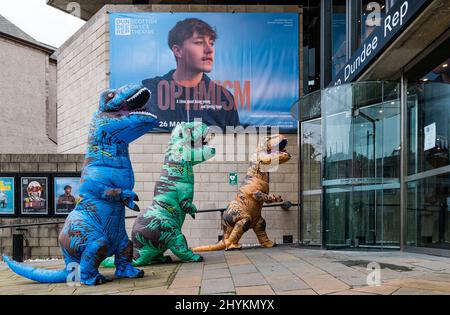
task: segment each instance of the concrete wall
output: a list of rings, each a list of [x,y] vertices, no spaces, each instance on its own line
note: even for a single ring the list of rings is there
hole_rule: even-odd
[[[117,5],[106,5],[95,15],[59,49],[57,78],[58,116],[58,153],[85,153],[89,124],[93,113],[98,109],[98,94],[109,86],[109,24],[107,11],[134,12],[170,12],[203,11],[226,12],[299,12],[298,6],[243,6],[179,5],[149,5],[139,6]],[[228,172],[237,172],[242,180],[248,165],[248,160],[234,153],[226,163],[216,159],[195,167],[196,188],[194,201],[199,209],[221,207],[234,198],[237,187],[228,185]],[[158,179],[163,161],[163,153],[169,138],[169,134],[147,134],[130,146],[131,158],[135,172],[136,183],[135,190],[140,196],[140,208],[144,208],[150,204],[153,196],[154,182]],[[283,195],[286,200],[297,202],[298,185],[297,180],[297,135],[289,135],[289,151],[295,154],[289,163],[280,167],[280,171],[271,177],[271,192]],[[196,220],[187,219],[183,229],[190,245],[206,244],[217,241],[217,235],[221,235],[219,213],[199,214]],[[280,241],[283,235],[292,235],[297,240],[298,212],[296,208],[288,212],[284,212],[280,209],[272,209],[264,211],[270,236]],[[255,243],[256,239],[251,232],[244,238],[244,243]],[[226,145],[230,146],[236,140],[232,137]],[[131,221],[126,223],[129,231],[132,225]]]
[[[46,172],[44,173],[80,172],[85,155],[61,154],[0,154],[0,172],[29,173],[33,173]],[[54,257],[55,258],[62,257],[60,251],[58,243],[58,236],[63,224],[47,225],[43,226],[27,227],[28,231],[24,232],[24,259],[30,259]],[[41,218],[13,217],[15,218],[0,217],[0,225],[23,224],[28,224],[42,222],[64,221],[64,217],[52,218],[47,216]],[[12,255],[12,235],[17,231],[13,228],[0,229],[0,254]],[[21,204],[16,201],[16,204],[19,208]]]
[[[53,78],[49,74],[49,55],[45,52],[5,38],[0,37],[0,95],[1,99],[0,106],[0,153],[56,153],[56,144],[47,137],[47,92],[49,88],[49,82]]]

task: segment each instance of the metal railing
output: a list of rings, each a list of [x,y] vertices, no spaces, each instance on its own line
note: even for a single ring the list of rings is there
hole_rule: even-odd
[[[25,224],[0,225],[0,229],[7,228],[17,228],[34,226],[51,225],[63,224],[66,221],[64,220],[60,221],[56,221],[44,222]],[[291,207],[300,205],[297,203],[292,203],[289,201],[285,201],[287,202],[280,203],[276,203],[264,205],[263,204],[262,208],[277,207],[282,207],[284,211],[285,210],[289,210]],[[197,213],[220,212],[223,214],[223,212],[228,208],[224,207],[226,208],[220,208],[203,210],[199,210]],[[137,216],[128,216],[124,218],[126,219],[130,219],[137,218]]]
[[[24,237],[23,232],[29,231],[24,227],[29,227],[49,225],[56,225],[65,223],[65,219],[60,221],[40,222],[36,223],[22,224],[18,224],[0,225],[0,229],[11,228],[15,228],[17,232],[22,232],[20,233],[13,234],[12,244],[13,242],[13,260],[21,262],[23,261],[23,243]],[[280,207],[284,210],[288,210],[294,206],[299,206],[299,203],[293,203],[289,201],[287,201],[280,203],[275,203],[263,205],[262,208]],[[222,218],[224,211],[228,208],[226,207],[220,208],[201,210],[197,211],[197,213],[203,213],[220,212]],[[134,216],[126,216],[125,219],[131,219],[139,217],[136,215]]]

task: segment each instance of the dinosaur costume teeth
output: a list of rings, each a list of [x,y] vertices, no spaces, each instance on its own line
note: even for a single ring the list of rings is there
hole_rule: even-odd
[[[183,123],[174,128],[165,155],[165,159],[160,178],[156,183],[154,193],[154,199],[150,207],[140,213],[134,224],[132,231],[132,238],[134,250],[133,261],[134,266],[148,265],[152,262],[167,262],[171,261],[170,257],[162,255],[169,249],[179,258],[183,261],[201,261],[203,258],[189,249],[185,238],[181,230],[187,213],[194,218],[197,211],[196,206],[192,203],[194,191],[194,179],[193,166],[212,158],[215,154],[215,149],[201,144],[208,133],[208,127],[204,124],[197,122]],[[105,267],[114,267],[114,258],[109,257],[101,265]]]
[[[269,172],[279,165],[284,163],[290,160],[291,156],[286,150],[288,141],[283,135],[275,135],[266,138],[263,144],[258,147],[251,160],[250,166],[244,181],[240,188],[235,200],[231,201],[223,215],[222,223],[224,231],[224,240],[214,245],[209,245],[193,248],[193,252],[202,252],[207,251],[241,249],[239,241],[244,233],[251,228],[253,229],[260,243],[264,247],[272,247],[277,245],[269,239],[265,231],[266,227],[266,223],[261,214],[262,204],[267,203],[283,202],[282,197],[269,194]]]
[[[156,126],[158,121],[153,115],[131,112],[135,108],[143,108],[151,93],[139,85],[128,85],[118,89],[102,93],[100,97],[99,108],[92,121],[89,134],[88,147],[81,177],[80,195],[82,199],[68,216],[59,237],[59,241],[65,260],[66,268],[61,270],[48,270],[36,268],[15,262],[4,256],[4,260],[13,271],[31,280],[48,283],[53,283],[71,281],[73,276],[79,275],[81,283],[88,285],[102,284],[110,280],[99,273],[98,268],[102,260],[115,253],[115,263],[116,267],[115,278],[135,278],[143,276],[143,271],[137,269],[132,266],[132,244],[126,233],[125,226],[125,206],[135,210],[139,209],[134,202],[138,200],[137,196],[132,190],[134,186],[134,177],[128,152],[128,144],[135,140]],[[132,99],[132,104],[124,105],[127,99]],[[73,271],[75,266],[79,273]]]

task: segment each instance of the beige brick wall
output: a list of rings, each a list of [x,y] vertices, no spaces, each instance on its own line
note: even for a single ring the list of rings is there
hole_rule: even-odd
[[[98,109],[98,94],[109,86],[109,24],[107,11],[136,12],[154,11],[167,12],[198,11],[230,12],[234,11],[263,12],[298,12],[298,6],[234,6],[154,5],[142,6],[120,5],[106,5],[59,49],[58,66],[58,153],[85,153],[89,124],[93,113]],[[232,161],[242,160],[241,156],[232,155],[231,162],[209,161],[194,168],[196,178],[194,202],[199,209],[222,207],[235,197],[237,186],[228,186],[228,172],[237,172],[242,180],[248,165],[248,160],[237,162]],[[169,138],[169,134],[148,134],[129,146],[136,179],[135,191],[140,195],[141,210],[151,203],[153,196],[154,183],[159,177],[163,161],[163,154]],[[187,219],[183,230],[191,246],[217,242],[217,236],[221,234],[219,212],[209,214],[199,214],[195,220]],[[292,235],[297,241],[298,231],[298,213],[296,209],[286,212],[278,208],[263,210],[266,219],[270,237],[281,243],[283,235]],[[282,195],[287,199],[297,203],[297,154],[289,163],[281,166],[279,172],[272,176],[271,191]],[[297,150],[297,135],[289,135],[289,150],[295,154]],[[244,238],[243,243],[255,243],[256,239],[251,231]],[[132,228],[133,220],[127,220],[128,232]],[[129,215],[136,214],[130,210]]]
[[[194,203],[199,210],[212,209],[226,207],[229,201],[234,199],[238,190],[238,186],[231,186],[228,182],[228,173],[238,173],[239,182],[244,179],[249,163],[247,150],[247,158],[243,161],[238,161],[237,151],[230,162],[225,157],[227,146],[224,142],[224,149],[213,159],[198,165],[194,166],[195,182]],[[137,140],[130,148],[131,159],[135,173],[136,184],[135,189],[141,200],[139,204],[142,209],[150,205],[153,198],[154,184],[159,178],[164,158],[163,154],[169,138],[169,134],[149,134]],[[270,187],[271,193],[280,194],[285,199],[297,204],[298,198],[298,168],[297,135],[287,135],[289,140],[288,151],[294,155],[288,163],[279,166],[278,171],[270,175]],[[220,213],[197,214],[195,221],[189,215],[183,227],[183,231],[191,246],[216,242],[219,234],[221,236]],[[298,213],[297,206],[288,211],[284,211],[280,207],[263,209],[263,215],[267,222],[268,233],[271,238],[281,243],[284,235],[293,235],[296,242],[298,234]],[[256,244],[257,240],[253,232],[249,231],[243,239],[243,244]],[[248,146],[248,135],[244,146],[253,152],[255,146]],[[127,230],[132,228],[133,220],[127,220]],[[128,215],[133,215],[133,211],[129,211]]]
[[[89,124],[92,116],[98,107],[98,94],[108,87],[109,78],[107,73],[109,66],[109,41],[107,15],[103,11],[96,15],[87,23],[58,50],[57,97],[58,153],[85,153]]]

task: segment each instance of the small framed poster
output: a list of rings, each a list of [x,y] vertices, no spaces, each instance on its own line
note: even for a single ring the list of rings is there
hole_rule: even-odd
[[[54,215],[65,215],[69,213],[74,209],[76,205],[80,200],[80,176],[73,177],[67,176],[54,176]]]
[[[48,177],[21,177],[20,180],[21,191],[20,195],[21,201],[21,214],[28,215],[48,215],[49,210],[48,201]]]
[[[10,216],[15,215],[15,176],[0,176],[0,215],[5,215]]]

